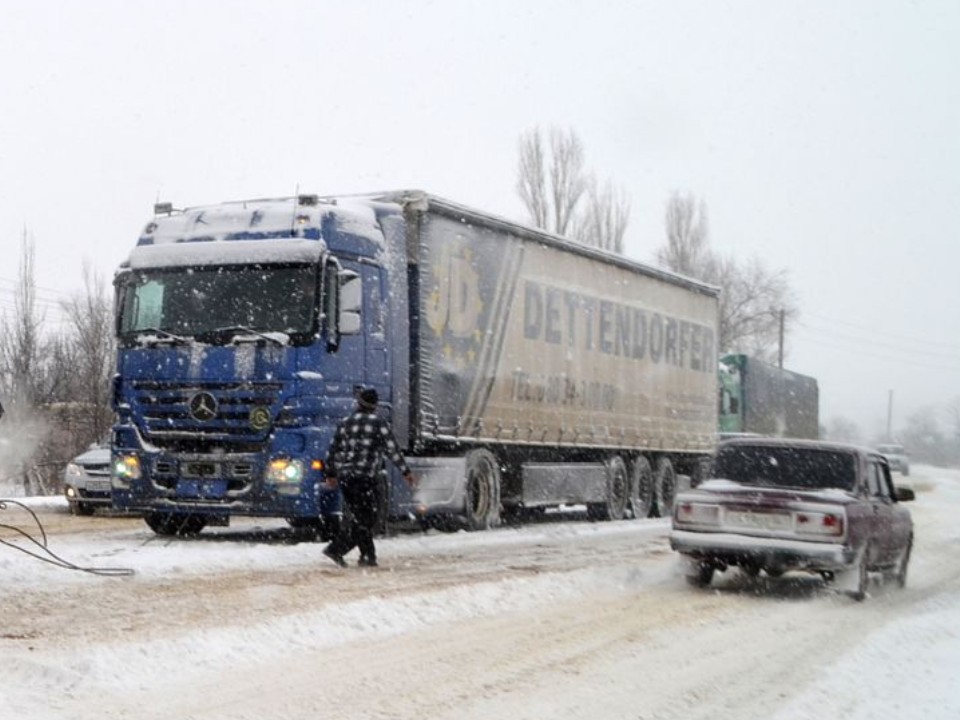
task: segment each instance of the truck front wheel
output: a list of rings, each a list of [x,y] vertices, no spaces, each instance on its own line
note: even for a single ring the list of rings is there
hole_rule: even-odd
[[[470,528],[477,530],[490,528],[500,524],[500,496],[501,484],[500,467],[493,453],[485,449],[470,450],[466,457],[466,491],[465,514]]]
[[[147,525],[158,535],[166,536],[181,535],[179,536],[198,534],[206,525],[206,519],[199,515],[157,512],[146,513],[144,518]]]

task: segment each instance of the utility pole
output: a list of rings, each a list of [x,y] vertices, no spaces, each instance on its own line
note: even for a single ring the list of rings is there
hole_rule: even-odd
[[[784,336],[785,312],[782,308],[779,312],[779,330],[778,353],[778,367],[783,370],[784,348]]]
[[[891,388],[888,393],[888,402],[887,425],[887,431],[886,433],[888,442],[893,440],[892,432],[892,419],[893,397],[893,391]]]

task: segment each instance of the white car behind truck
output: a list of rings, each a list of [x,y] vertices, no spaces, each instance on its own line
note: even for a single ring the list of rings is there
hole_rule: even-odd
[[[93,444],[83,453],[71,460],[65,467],[63,482],[65,495],[72,513],[79,515],[91,515],[98,507],[111,508],[111,487],[110,483],[111,461],[109,445]]]

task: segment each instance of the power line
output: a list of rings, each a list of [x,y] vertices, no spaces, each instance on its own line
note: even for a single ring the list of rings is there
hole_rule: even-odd
[[[888,361],[907,366],[944,371],[954,373],[960,372],[960,358],[956,365],[950,366],[915,361],[915,359],[899,357],[865,350],[861,347],[852,347],[837,343],[809,337],[804,341],[813,344],[848,353],[861,357],[869,357]]]
[[[884,335],[896,339],[941,347],[960,352],[960,344],[956,343],[948,343],[894,333],[888,330],[880,329],[830,317],[808,312],[803,312],[803,316],[808,316],[822,320],[831,323],[851,327],[872,334],[877,334]]]
[[[798,326],[812,332],[838,337],[842,340],[875,346],[884,349],[892,350],[896,352],[910,353],[912,355],[921,355],[936,359],[956,360],[960,362],[960,347],[952,352],[944,352],[931,350],[911,348],[905,348],[901,345],[874,339],[870,337],[854,336],[847,333],[802,322],[797,322]]]

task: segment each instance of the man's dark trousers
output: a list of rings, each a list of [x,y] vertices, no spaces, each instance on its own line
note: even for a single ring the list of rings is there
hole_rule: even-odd
[[[377,521],[377,502],[376,483],[374,479],[363,476],[345,475],[339,479],[340,487],[345,505],[345,518],[340,533],[329,548],[331,554],[341,557],[357,546],[362,557],[372,560],[377,559],[373,538],[374,529]]]

